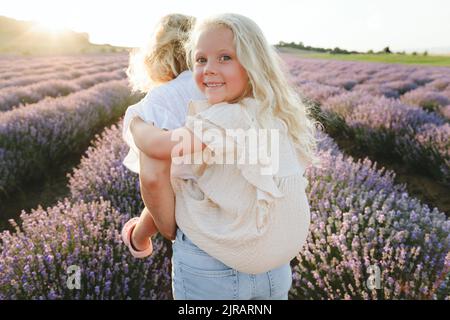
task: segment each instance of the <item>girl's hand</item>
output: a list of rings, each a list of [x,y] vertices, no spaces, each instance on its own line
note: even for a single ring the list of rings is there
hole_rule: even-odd
[[[206,147],[190,130],[184,127],[169,131],[163,130],[145,122],[138,117],[135,117],[130,124],[130,130],[133,136],[136,146],[148,157],[161,160],[166,160],[175,157],[196,152],[201,151]]]
[[[135,117],[130,124],[130,131],[136,145],[147,157],[160,160],[166,160],[171,159],[173,147],[179,142],[175,141],[172,141],[172,131],[163,130],[145,122],[140,117]]]
[[[207,145],[203,143],[200,139],[196,137],[192,131],[186,127],[182,127],[171,131],[171,138],[173,142],[172,147],[171,153],[172,157],[177,157],[185,155],[203,151],[207,146]]]
[[[161,145],[162,141],[165,141],[170,134],[168,134],[168,131],[160,129],[152,125],[147,123],[138,117],[134,117],[130,124],[130,131],[133,137],[134,142],[138,148],[142,152],[148,157],[162,160],[163,159],[170,159],[170,153],[167,154],[166,150],[163,148],[165,144]]]

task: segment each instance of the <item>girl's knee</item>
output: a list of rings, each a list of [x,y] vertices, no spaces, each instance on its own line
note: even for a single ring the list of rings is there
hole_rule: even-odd
[[[140,179],[141,185],[146,189],[150,189],[159,188],[162,184],[168,182],[170,178],[170,171],[163,166],[149,166],[143,165],[141,168]]]

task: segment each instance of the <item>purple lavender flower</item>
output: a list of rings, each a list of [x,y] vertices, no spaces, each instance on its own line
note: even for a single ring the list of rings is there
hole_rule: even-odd
[[[292,264],[295,272],[294,283],[290,293],[290,299],[441,299],[448,297],[449,278],[441,275],[447,272],[445,259],[450,249],[450,222],[446,216],[435,208],[432,210],[407,194],[403,186],[394,185],[394,174],[390,171],[379,170],[367,159],[354,163],[351,157],[346,157],[336,152],[332,153],[322,147],[330,143],[321,144],[322,169],[308,168],[307,177],[312,182],[307,189],[310,201],[312,222],[308,239],[305,246]],[[370,266],[379,268],[381,287],[377,290],[368,290],[367,281],[370,276],[368,270]],[[332,206],[325,204],[331,201]]]
[[[402,101],[407,104],[416,105],[421,107],[429,111],[436,111],[439,107],[444,106],[450,104],[450,99],[444,95],[436,91],[428,90],[425,88],[419,88],[405,94],[401,98]]]
[[[126,80],[114,80],[93,86],[89,89],[83,90],[65,97],[47,98],[35,104],[22,107],[0,114],[0,149],[2,149],[0,161],[0,189],[7,193],[16,189],[29,179],[38,179],[48,169],[58,164],[72,154],[81,153],[100,128],[119,118],[127,106],[137,100],[137,96],[131,95]]]
[[[8,231],[0,232],[0,294],[3,298],[10,299],[122,299],[128,297],[135,299],[171,299],[170,280],[170,273],[166,267],[169,263],[167,245],[159,235],[152,240],[155,251],[151,257],[142,260],[133,258],[121,240],[119,231],[125,222],[130,218],[129,214],[122,214],[110,207],[110,203],[102,200],[90,203],[79,202],[71,204],[68,199],[46,210],[39,208],[29,213],[21,213],[22,226],[13,235]],[[70,289],[67,284],[69,275],[66,268],[73,264],[80,268],[81,289]],[[84,237],[68,238],[67,227],[81,230]],[[45,256],[39,252],[48,252]],[[113,253],[108,256],[107,251]]]

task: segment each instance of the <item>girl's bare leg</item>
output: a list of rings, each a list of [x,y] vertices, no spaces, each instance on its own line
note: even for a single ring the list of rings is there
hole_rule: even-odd
[[[134,248],[134,249],[138,251],[142,251],[149,247],[151,244],[150,236],[151,237],[158,232],[158,230],[153,219],[153,218],[147,208],[144,208],[140,216],[139,221],[136,225],[132,233],[131,240],[131,244]]]
[[[153,217],[153,222],[157,230],[166,238],[174,241],[176,232],[175,211],[175,199],[174,194],[170,180],[170,174],[171,160],[159,160],[147,157],[144,153],[140,152],[140,182],[141,196],[147,210],[144,209],[146,215]]]

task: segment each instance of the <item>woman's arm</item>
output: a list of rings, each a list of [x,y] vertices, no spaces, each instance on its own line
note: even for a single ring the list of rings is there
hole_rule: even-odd
[[[184,154],[188,154],[203,150],[206,146],[188,129],[184,127],[169,131],[163,130],[147,123],[138,117],[135,117],[130,124],[130,130],[133,136],[136,146],[148,157],[161,160],[167,160],[174,156],[181,156]]]

